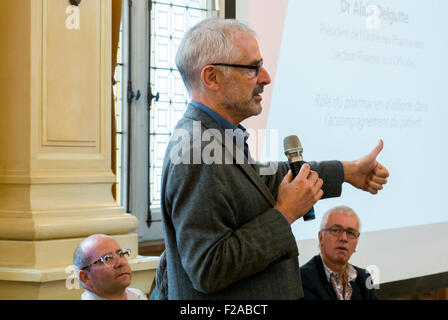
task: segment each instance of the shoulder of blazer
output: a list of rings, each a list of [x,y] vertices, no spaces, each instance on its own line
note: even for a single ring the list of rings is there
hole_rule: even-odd
[[[202,110],[196,107],[191,104],[189,104],[183,116],[185,118],[195,121],[200,121],[202,126],[203,126],[208,129],[216,129],[220,131],[224,134],[224,130],[205,112]]]
[[[359,289],[362,297],[360,298],[369,300],[374,299],[378,299],[378,298],[374,289],[368,289],[367,286],[367,282],[369,277],[371,276],[369,272],[365,269],[354,266],[353,266],[357,272],[357,277],[354,282],[355,282]]]
[[[320,254],[315,256],[301,268],[301,274],[304,273],[304,276],[302,276],[302,283],[308,283],[308,285],[313,287],[315,291],[319,292],[320,295],[320,299],[327,300],[336,300],[337,298],[335,293],[330,283],[328,282],[322,260]],[[304,277],[309,277],[308,281]]]
[[[254,184],[257,188],[263,195],[272,207],[274,207],[276,202],[271,192],[264,182],[256,172],[250,164],[246,163],[237,164]],[[185,113],[184,118],[190,119],[194,121],[201,121],[201,125],[207,129],[218,129],[221,133],[221,137],[225,137],[225,131],[212,119],[203,111],[189,104]],[[237,154],[243,152],[237,148],[235,144],[232,144],[232,146],[227,146],[221,138],[221,143],[225,149],[232,154],[235,159]]]

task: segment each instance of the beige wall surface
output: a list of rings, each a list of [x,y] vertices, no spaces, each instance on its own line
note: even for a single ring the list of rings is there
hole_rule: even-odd
[[[66,268],[71,265],[73,252],[83,238],[94,233],[111,234],[124,246],[133,250],[131,266],[135,273],[133,285],[147,292],[151,286],[158,259],[138,256],[138,236],[131,233],[139,226],[136,217],[125,213],[123,208],[117,205],[112,194],[112,186],[116,179],[111,169],[112,69],[111,54],[112,0],[83,0],[76,10],[69,6],[69,0],[0,0],[0,69],[0,92],[2,99],[0,106],[0,299],[48,299],[79,298],[80,290],[68,292]],[[69,23],[75,11],[79,18],[79,28],[74,28]]]

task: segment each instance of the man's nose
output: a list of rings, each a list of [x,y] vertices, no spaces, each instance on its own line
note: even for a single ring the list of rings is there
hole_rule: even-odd
[[[344,230],[340,237],[340,240],[347,241],[348,241],[346,230],[345,232]]]
[[[259,71],[258,79],[258,83],[261,84],[266,85],[271,83],[271,78],[266,68],[262,67],[261,67]]]
[[[123,265],[123,264],[127,264],[128,262],[127,258],[125,256],[121,257],[117,255],[115,258],[114,264],[114,268],[117,268]]]

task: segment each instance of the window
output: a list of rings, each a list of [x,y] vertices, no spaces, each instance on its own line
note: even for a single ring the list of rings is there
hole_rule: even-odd
[[[115,76],[117,83],[116,87],[117,115],[117,150],[117,174],[120,191],[119,204],[138,217],[139,221],[138,233],[139,241],[163,239],[160,209],[162,165],[167,144],[178,120],[182,117],[190,98],[175,65],[175,55],[181,40],[188,29],[200,21],[212,15],[218,15],[219,4],[224,4],[224,0],[123,0],[123,26],[120,41],[120,74]],[[127,101],[128,88],[132,88],[134,97],[130,105]],[[149,104],[148,94],[159,96]]]
[[[122,95],[122,83],[121,79],[122,75],[122,53],[121,46],[123,33],[122,24],[120,27],[120,33],[118,45],[117,56],[117,61],[113,78],[115,82],[113,88],[114,97],[115,117],[116,145],[114,150],[116,157],[116,184],[113,191],[116,196],[117,203],[121,203],[120,190],[121,186],[122,174],[122,120],[122,106],[123,102]]]
[[[150,175],[150,199],[152,206],[160,205],[161,179],[163,161],[167,144],[177,122],[181,119],[189,101],[189,97],[180,75],[176,69],[175,56],[178,47],[186,31],[209,15],[207,8],[207,0],[180,0],[174,1],[160,0],[152,3],[151,30],[151,60],[150,79],[153,90],[159,94],[159,100],[153,103],[150,116]]]

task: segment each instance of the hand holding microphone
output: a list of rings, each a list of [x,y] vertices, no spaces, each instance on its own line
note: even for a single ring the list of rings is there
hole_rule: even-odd
[[[279,188],[277,203],[275,208],[281,212],[290,223],[291,223],[303,216],[305,220],[314,219],[314,213],[313,206],[323,195],[321,188],[323,184],[323,180],[319,178],[317,173],[311,170],[309,165],[303,161],[302,154],[302,148],[299,139],[295,136],[289,136],[284,139],[285,154],[287,155],[291,170],[284,178]],[[309,212],[309,216],[305,217]]]

